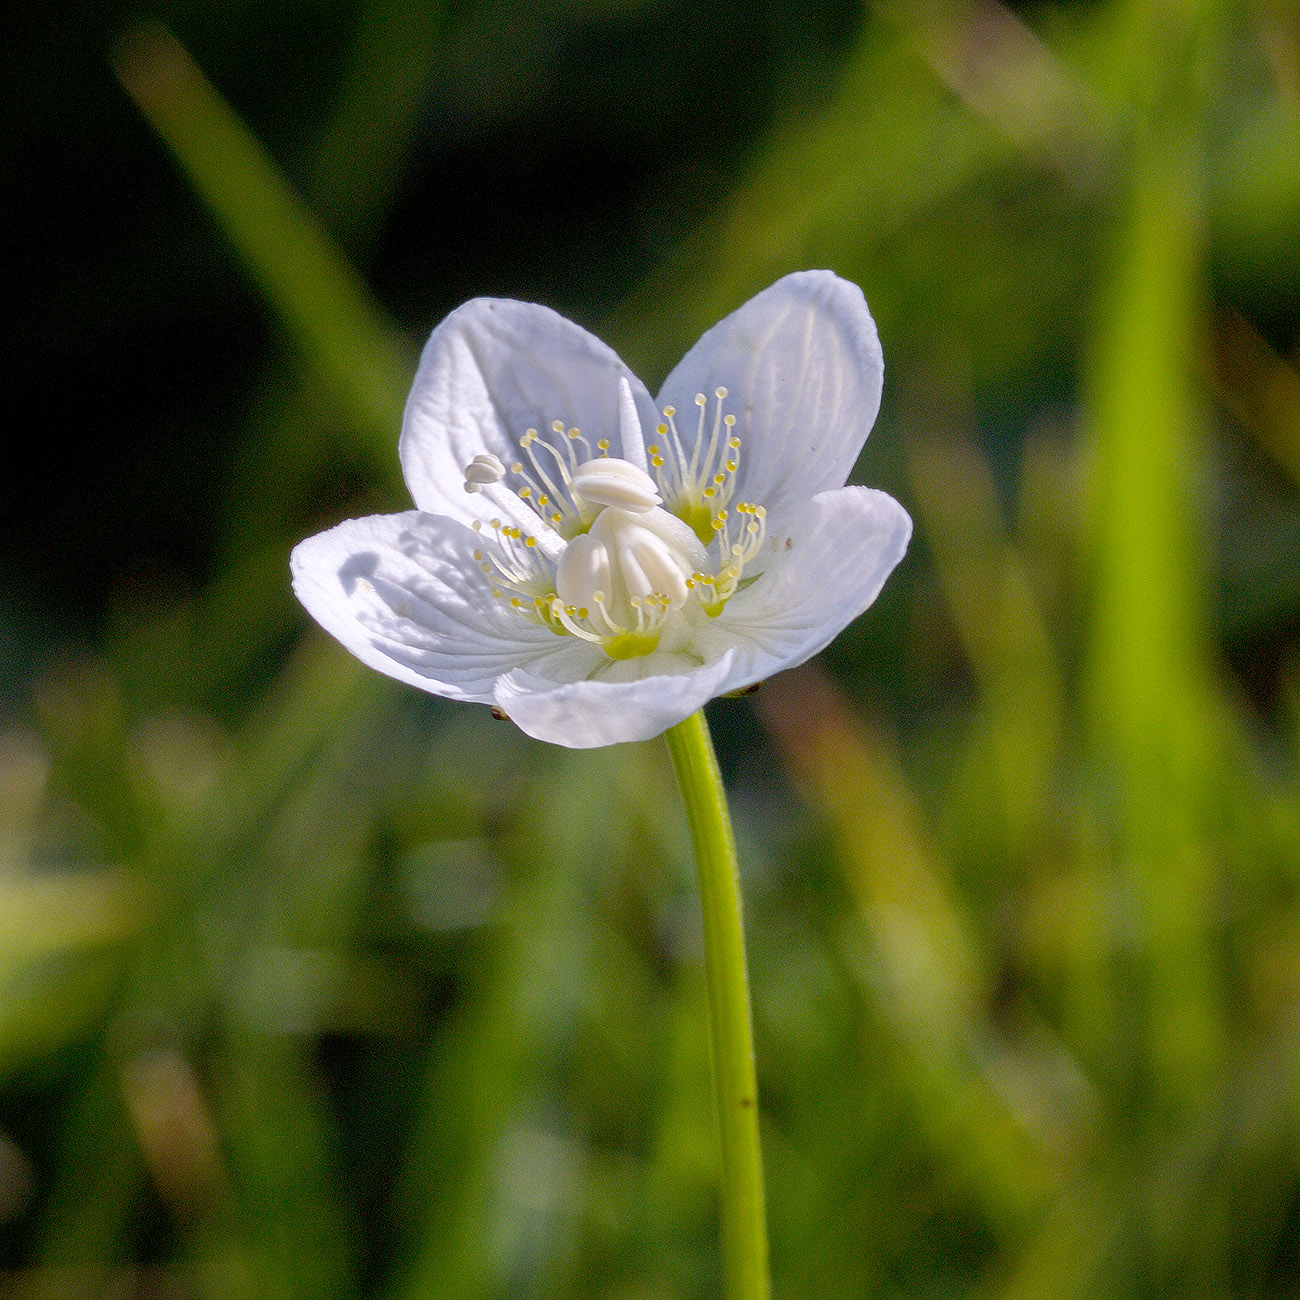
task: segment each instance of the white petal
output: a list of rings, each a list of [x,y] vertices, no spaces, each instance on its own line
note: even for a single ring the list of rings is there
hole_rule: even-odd
[[[680,674],[651,676],[632,681],[585,680],[559,686],[524,669],[513,671],[497,683],[495,702],[523,731],[535,738],[571,748],[588,748],[623,742],[650,739],[689,716],[727,688],[723,683],[736,675],[729,649],[716,662]]]
[[[528,428],[537,428],[547,439],[554,420],[579,429],[593,447],[600,438],[610,439],[610,455],[621,455],[620,428],[630,426],[628,412],[621,412],[620,380],[626,381],[642,424],[654,427],[655,411],[647,390],[605,343],[546,307],[507,300],[475,299],[454,311],[433,331],[424,349],[407,404],[399,450],[404,474],[418,508],[468,522],[482,516],[483,504],[464,490],[465,470],[479,454],[492,454],[508,465],[521,459],[518,442]],[[644,464],[644,450],[633,449],[633,463]]]
[[[733,674],[722,690],[742,687],[805,661],[827,645],[844,627],[872,604],[889,574],[904,555],[911,533],[911,521],[905,510],[887,494],[867,488],[845,487],[820,494],[802,508],[799,533],[775,538],[775,557],[758,580],[731,600],[711,628],[706,628],[697,639],[706,654],[717,653],[724,644],[736,647]]]
[[[741,438],[737,498],[765,505],[771,514],[781,514],[785,506],[844,483],[878,413],[883,375],[883,361],[876,328],[859,288],[825,270],[787,275],[705,333],[667,378],[658,403],[691,412],[697,392],[711,398],[719,385],[729,390],[724,409],[737,416],[736,434]]]
[[[490,702],[495,680],[523,664],[561,680],[586,675],[603,657],[598,650],[523,619],[491,594],[491,580],[482,573],[472,554],[483,542],[473,531],[451,520],[415,512],[346,521],[297,545],[291,559],[295,593],[317,621],[365,664],[410,685],[452,698]]]

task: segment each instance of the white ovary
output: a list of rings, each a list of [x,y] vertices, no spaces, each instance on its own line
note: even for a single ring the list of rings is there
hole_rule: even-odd
[[[640,621],[636,612],[648,599],[662,598],[668,610],[678,610],[688,601],[690,580],[707,564],[707,554],[689,526],[660,508],[634,512],[612,506],[603,509],[588,532],[570,541],[560,558],[555,575],[556,594],[562,603],[580,610],[603,606],[614,623],[623,630],[635,629]]]

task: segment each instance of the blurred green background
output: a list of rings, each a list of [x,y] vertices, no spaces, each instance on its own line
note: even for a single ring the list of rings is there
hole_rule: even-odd
[[[279,3],[82,0],[16,10],[3,21],[8,458],[0,487],[0,1288],[17,1297],[691,1300],[718,1295],[714,1154],[696,896],[681,812],[660,744],[572,754],[365,672],[305,619],[288,592],[291,543],[346,516],[407,507],[395,459],[400,410],[420,341],[449,308],[478,293],[544,301],[603,334],[654,388],[702,329],[784,272],[826,265],[861,284],[879,321],[888,365],[886,406],[854,476],[898,495],[918,523],[913,549],[876,606],[814,664],[709,710],[733,796],[745,876],[776,1284],[779,1297],[1300,1297],[1300,15],[1291,0],[726,4],[718,0],[283,0]]]

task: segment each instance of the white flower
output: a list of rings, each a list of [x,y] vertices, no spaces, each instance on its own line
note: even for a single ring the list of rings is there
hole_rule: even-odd
[[[363,662],[406,683],[451,698],[494,704],[530,736],[576,748],[651,738],[721,694],[744,687],[810,658],[871,603],[906,548],[912,524],[903,509],[883,492],[843,485],[878,412],[883,368],[877,333],[860,291],[827,271],[788,275],[707,332],[670,374],[656,402],[607,345],[544,307],[503,300],[473,300],[446,317],[428,340],[407,406],[399,455],[417,510],[349,521],[300,543],[291,557],[295,591],[315,618]]]

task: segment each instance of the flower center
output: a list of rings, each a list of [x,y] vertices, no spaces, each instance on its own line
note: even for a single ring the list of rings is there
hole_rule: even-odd
[[[620,434],[629,456],[644,454],[655,477],[629,459],[609,456],[609,439],[600,439],[593,448],[579,430],[555,421],[552,442],[530,427],[518,443],[527,458],[507,466],[490,452],[476,456],[465,469],[465,491],[484,494],[505,515],[488,520],[496,544],[475,551],[475,560],[493,582],[492,593],[528,619],[600,646],[612,661],[652,654],[667,634],[674,649],[688,643],[692,621],[701,613],[715,618],[743,583],[745,570],[760,554],[765,538],[765,508],[744,501],[730,509],[741,440],[732,433],[736,418],[722,411],[726,389],[717,389],[714,417],[707,421],[707,398],[698,394],[699,421],[693,444],[678,431],[675,408],[664,407],[658,442],[645,446],[629,387],[620,380]]]

